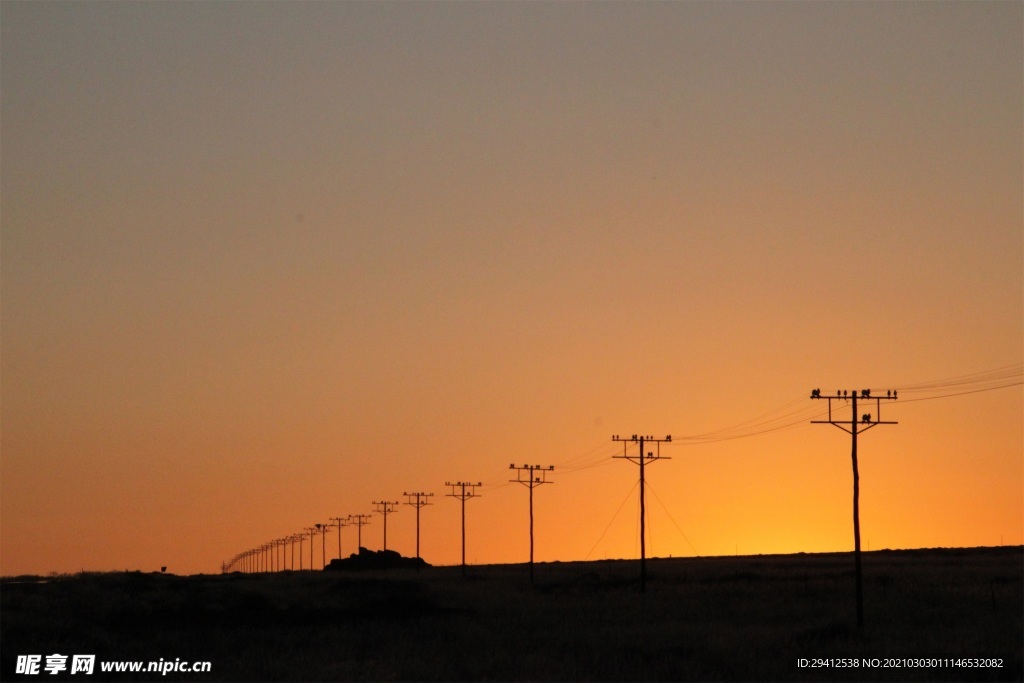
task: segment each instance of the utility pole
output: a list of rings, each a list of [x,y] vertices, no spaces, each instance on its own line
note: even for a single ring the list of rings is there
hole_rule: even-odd
[[[671,435],[661,438],[656,438],[652,436],[639,436],[635,434],[630,437],[621,437],[614,434],[612,438],[613,442],[623,442],[623,456],[612,456],[615,458],[628,460],[639,465],[640,529],[641,563],[641,593],[646,591],[646,551],[645,528],[645,463],[663,459],[672,459],[668,456],[660,456],[660,444],[671,442]],[[638,456],[630,456],[627,451],[627,442],[639,443]],[[645,443],[656,443],[656,452],[645,452]]]
[[[398,504],[398,501],[371,501],[376,507],[375,512],[382,514],[384,519],[383,538],[383,550],[387,551],[387,516],[396,511],[394,506]]]
[[[313,570],[314,558],[313,552],[314,550],[314,536],[318,529],[320,525],[316,523],[316,525],[312,527],[308,527],[304,529],[310,533],[310,567],[311,571]]]
[[[322,569],[326,568],[326,535],[329,528],[329,524],[319,524],[319,523],[315,525],[322,537]]]
[[[363,526],[370,523],[370,515],[364,514],[356,514],[349,517],[351,523],[357,526],[357,555],[362,548],[361,539],[361,530]]]
[[[533,502],[533,490],[538,486],[554,482],[546,481],[546,473],[555,469],[553,465],[545,468],[539,465],[530,465],[516,466],[512,463],[509,469],[516,470],[517,478],[509,482],[524,484],[529,490],[530,549],[530,555],[529,564],[531,585],[534,581],[534,525]]]
[[[475,488],[483,485],[479,482],[475,484],[460,481],[458,482],[446,482],[444,486],[450,486],[453,491],[445,496],[456,498],[461,501],[462,515],[462,553],[461,557],[462,575],[466,577],[465,541],[466,537],[465,530],[465,504],[466,500],[480,496],[475,492]],[[458,493],[455,492],[458,488]]]
[[[858,391],[836,391],[835,395],[823,396],[819,388],[811,391],[811,399],[828,399],[828,419],[811,421],[816,424],[831,424],[852,435],[853,502],[854,548],[856,587],[856,604],[858,629],[863,630],[863,595],[859,508],[859,480],[857,442],[858,434],[880,424],[898,424],[898,422],[881,420],[881,400],[897,400],[897,392],[889,390],[884,398],[880,395],[872,396],[870,388],[859,391],[861,400],[869,405],[873,399],[876,405],[874,417],[871,413],[858,414]],[[833,400],[850,405],[850,417],[846,420],[833,416]]]
[[[337,517],[329,519],[333,524],[338,530],[338,559],[342,560],[341,531],[342,528],[350,523],[348,519]]]
[[[415,492],[411,493],[405,492],[402,494],[408,498],[406,504],[414,506],[416,510],[416,556],[417,560],[421,560],[420,549],[420,510],[422,507],[430,504],[428,498],[433,496],[433,493]],[[419,563],[417,561],[416,570],[419,571]]]

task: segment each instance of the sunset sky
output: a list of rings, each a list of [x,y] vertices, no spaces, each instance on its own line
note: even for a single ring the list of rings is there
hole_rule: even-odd
[[[467,559],[473,563],[524,562],[528,557],[528,493],[508,464],[554,465],[553,483],[535,489],[537,561],[638,557],[637,470],[611,435],[674,436],[648,471],[649,555],[676,556],[852,550],[850,435],[812,422],[828,406],[809,399],[810,389],[899,389],[900,400],[881,406],[888,421],[860,436],[862,538],[867,549],[1024,544],[1024,4],[1017,2],[251,2],[5,2],[0,3],[0,192],[2,340],[0,406],[0,574],[97,570],[213,572],[238,552],[418,490],[436,494],[422,514],[422,556],[435,565],[459,562],[459,505],[445,481],[483,482],[467,510]],[[415,511],[404,503],[388,520],[388,547],[415,555]],[[375,513],[362,545],[380,549],[383,521]],[[343,529],[343,553],[355,550],[355,528]]]

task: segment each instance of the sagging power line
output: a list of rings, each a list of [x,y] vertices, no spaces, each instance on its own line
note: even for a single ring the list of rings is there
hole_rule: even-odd
[[[836,424],[843,427],[849,422],[854,430],[862,431],[876,424],[890,424],[877,419],[865,424],[862,414],[858,424],[856,410],[850,420],[834,420],[830,410],[822,412],[819,407],[794,407],[806,400],[801,398],[729,427],[690,436],[676,436],[670,445],[700,445],[750,437],[795,427],[807,422]],[[899,391],[905,395],[900,399],[905,403],[949,398],[1021,386],[1024,382],[1024,364],[1018,363],[983,371],[959,375],[932,381],[898,385],[886,398],[896,399]],[[258,545],[240,553],[222,565],[222,571],[245,571],[254,572],[295,570],[295,546],[298,541],[299,569],[304,569],[303,552],[304,532],[310,530],[310,570],[313,566],[315,530],[325,534],[328,525],[317,525],[312,529],[306,527],[303,531]],[[556,465],[564,475],[609,465],[611,461],[597,452],[604,447],[598,445]],[[341,557],[341,526],[351,523],[358,526],[358,543],[361,548],[361,527],[369,522],[368,515],[349,516],[348,521],[332,518],[330,528],[339,528],[339,557]],[[838,393],[832,397],[824,396],[816,389],[811,397],[856,400],[865,398]],[[645,556],[646,528],[641,534],[642,566]],[[646,500],[646,489],[641,498],[642,529]],[[607,527],[587,556],[588,558],[607,532]],[[645,459],[633,460],[643,468]],[[516,482],[512,480],[494,488],[500,488]],[[417,548],[419,544],[419,525],[417,520]],[[465,565],[463,537],[463,567]],[[813,419],[828,416],[827,420]],[[641,475],[640,484],[645,482]]]

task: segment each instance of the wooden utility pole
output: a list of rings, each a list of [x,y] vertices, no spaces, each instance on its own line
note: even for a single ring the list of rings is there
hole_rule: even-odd
[[[387,551],[387,516],[395,511],[395,507],[398,503],[398,501],[373,501],[373,503],[376,507],[375,512],[382,514],[384,522],[383,527],[383,550]]]
[[[314,558],[313,552],[314,550],[314,535],[318,530],[321,524],[317,524],[312,527],[308,527],[304,529],[310,533],[310,570],[313,570]]]
[[[462,551],[461,556],[462,576],[466,577],[466,562],[465,551],[466,547],[465,518],[465,504],[466,500],[479,496],[475,491],[476,487],[483,486],[479,482],[475,484],[460,481],[458,482],[446,482],[444,486],[450,486],[453,491],[445,496],[456,498],[461,501],[462,515]]]
[[[357,514],[355,515],[350,515],[351,523],[357,526],[357,553],[359,553],[362,548],[361,539],[361,530],[363,526],[370,523],[370,515],[364,514]]]
[[[326,536],[330,528],[330,524],[315,524],[322,537],[322,569],[326,569]]]
[[[543,484],[554,483],[546,480],[546,472],[553,471],[554,465],[545,468],[539,465],[530,465],[516,466],[512,463],[509,469],[516,470],[517,478],[509,482],[524,484],[529,490],[530,552],[529,558],[530,582],[534,583],[534,525],[533,502],[533,489]]]
[[[332,525],[338,529],[338,559],[342,560],[341,531],[342,528],[350,523],[348,519],[339,517],[334,517],[329,520],[334,523]]]
[[[417,560],[421,560],[420,549],[420,509],[425,506],[430,504],[428,498],[433,496],[433,493],[415,492],[411,493],[405,492],[402,494],[408,498],[406,504],[414,506],[416,510],[416,556]],[[417,572],[419,570],[419,561],[416,565]]]
[[[641,557],[641,593],[646,591],[646,561],[645,520],[645,463],[663,459],[672,459],[668,456],[660,456],[660,444],[672,441],[671,435],[661,438],[656,438],[652,436],[639,436],[635,434],[630,437],[613,436],[612,440],[616,442],[623,442],[623,455],[612,457],[627,460],[639,465],[640,507],[640,535]],[[637,456],[630,456],[627,451],[627,442],[639,443],[639,448]],[[645,443],[653,443],[657,445],[657,451],[645,453]]]
[[[858,443],[858,434],[881,424],[892,425],[898,422],[881,420],[880,410],[881,400],[896,400],[897,392],[889,390],[885,397],[872,395],[869,389],[860,390],[861,401],[869,404],[874,399],[876,407],[874,415],[867,413],[859,416],[857,391],[837,391],[835,395],[823,396],[819,388],[811,391],[811,399],[828,399],[828,419],[811,421],[816,424],[831,424],[851,434],[852,442],[853,498],[854,551],[856,588],[856,608],[858,629],[863,629],[863,591],[859,511],[859,494]],[[833,400],[850,405],[850,419],[842,419],[833,416]]]

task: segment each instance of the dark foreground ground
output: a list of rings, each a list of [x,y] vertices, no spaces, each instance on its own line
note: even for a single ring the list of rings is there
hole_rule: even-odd
[[[637,680],[1021,681],[1024,644],[1024,548],[874,551],[864,555],[865,629],[856,630],[852,554],[835,554],[650,560],[646,594],[638,592],[636,561],[538,564],[533,587],[523,565],[471,567],[465,580],[457,566],[381,572],[177,576],[135,573],[86,574],[39,581],[11,578],[0,584],[0,677],[4,680],[326,681],[333,680]],[[102,673],[102,661],[210,662],[210,673]],[[46,655],[96,654],[95,673],[45,672]],[[16,675],[18,655],[43,655],[39,674]]]

